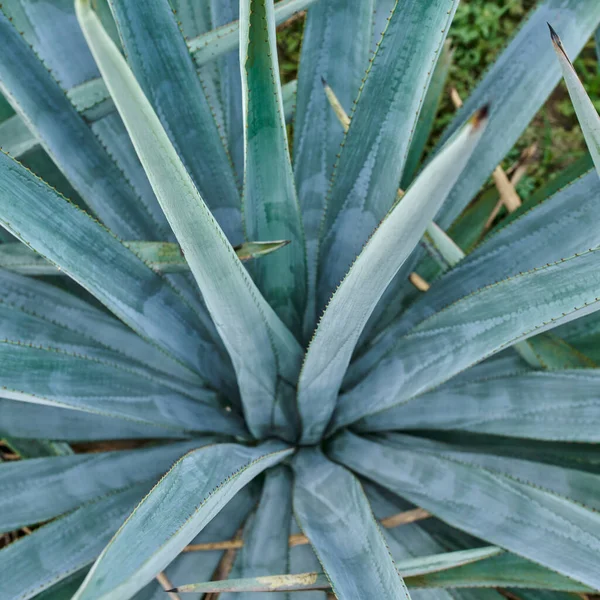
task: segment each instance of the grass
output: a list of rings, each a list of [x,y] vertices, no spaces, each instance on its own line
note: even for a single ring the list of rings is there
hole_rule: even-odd
[[[446,91],[437,116],[429,149],[455,114],[449,91],[453,86],[464,99],[474,90],[479,80],[508,43],[535,4],[535,0],[509,0],[502,2],[487,0],[463,0],[459,6],[449,34],[454,50],[454,61],[450,71]],[[561,82],[502,163],[507,168],[518,159],[524,149],[536,142],[538,146],[535,158],[526,174],[518,184],[517,191],[524,202],[545,183],[552,179],[562,170],[587,153],[586,147],[564,84]],[[281,75],[284,83],[297,77],[304,18],[296,18],[279,28],[278,43]],[[596,107],[600,110],[600,73],[594,40],[590,40],[576,61],[575,66],[589,94],[596,102]]]

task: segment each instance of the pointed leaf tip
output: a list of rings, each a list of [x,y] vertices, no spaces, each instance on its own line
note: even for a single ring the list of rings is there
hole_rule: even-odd
[[[325,76],[321,76],[321,81],[323,86],[326,87],[328,86],[328,84],[325,78],[323,77]]]
[[[548,22],[547,24],[549,28],[552,42],[555,49],[561,52],[570,64],[572,64],[565,50],[560,37],[551,25]]]
[[[472,123],[473,131],[477,131],[481,128],[485,126],[487,122],[490,110],[490,104],[486,104],[476,111],[472,118]]]

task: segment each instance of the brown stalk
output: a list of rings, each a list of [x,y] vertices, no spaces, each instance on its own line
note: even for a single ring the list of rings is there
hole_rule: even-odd
[[[176,592],[170,591],[174,587],[164,572],[160,572],[156,577],[157,580],[161,586],[165,591],[171,600],[181,600],[180,596]]]

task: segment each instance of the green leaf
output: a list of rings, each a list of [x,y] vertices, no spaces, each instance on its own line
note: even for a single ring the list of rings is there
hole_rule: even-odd
[[[319,234],[325,206],[325,200],[337,155],[344,133],[331,109],[323,92],[322,78],[326,79],[337,93],[341,103],[349,109],[357,95],[365,71],[368,65],[372,15],[374,6],[373,0],[364,0],[358,3],[350,3],[343,0],[329,0],[319,2],[308,11],[304,28],[299,73],[296,115],[294,125],[294,168],[306,239],[308,279],[308,301],[304,332],[304,339],[308,340],[314,330],[316,318],[316,287]]]
[[[161,445],[146,449],[118,452],[110,452],[31,459],[0,464],[0,488],[8,492],[0,495],[0,531],[6,532],[54,518],[98,497],[153,479],[157,479],[167,471],[175,461],[187,452],[200,446],[216,442],[214,437],[167,445]]]
[[[164,569],[241,488],[265,469],[278,463],[294,451],[277,442],[271,442],[252,448],[231,444],[214,445],[191,452],[178,461],[136,508],[98,558],[73,600],[130,597]]]
[[[155,271],[159,273],[172,273],[189,272],[189,267],[179,245],[175,243],[159,242],[132,241],[123,243],[129,248],[142,260]],[[29,276],[50,275],[59,275],[63,272],[26,245],[19,243],[6,243],[0,245],[0,268]],[[242,261],[259,258],[277,250],[288,244],[287,240],[268,242],[245,242],[234,248],[238,257]]]
[[[0,89],[30,128],[34,130],[37,138],[93,212],[116,234],[129,239],[151,239],[156,235],[157,229],[148,209],[130,186],[100,142],[79,115],[61,88],[5,15],[0,10],[0,35],[3,40],[3,50],[0,60]]]
[[[292,475],[286,466],[278,466],[267,471],[260,501],[256,511],[246,523],[243,536],[244,545],[237,555],[234,569],[236,578],[259,578],[276,573],[285,573],[288,569],[288,543],[292,518]],[[265,600],[287,600],[286,594],[272,593]],[[235,596],[240,600],[261,600],[255,595]],[[225,596],[221,600],[228,600]]]
[[[207,99],[186,44],[168,0],[149,0],[143,4],[128,2],[124,0],[111,0],[111,7],[132,72],[160,120],[176,152],[199,191],[229,239],[241,241],[240,201],[234,174],[221,139]],[[126,116],[122,115],[131,135],[131,127]],[[110,78],[104,77],[108,87],[112,91]],[[117,106],[122,111],[118,98],[112,93]],[[202,153],[202,160],[198,160],[199,148]]]
[[[189,50],[192,54],[197,65],[199,66],[205,64],[226,53],[238,47],[240,39],[240,26],[239,21],[234,21],[188,41]],[[281,0],[275,5],[274,12],[275,23],[278,25],[289,19],[297,13],[307,8],[319,0]]]
[[[476,108],[487,102],[491,102],[490,122],[481,144],[481,149],[474,155],[441,211],[437,221],[443,228],[447,228],[480,190],[494,169],[514,145],[525,128],[541,107],[560,79],[560,67],[549,42],[546,21],[561,29],[564,44],[571,55],[576,57],[600,22],[600,4],[595,0],[545,0],[534,11],[462,107],[440,141],[439,146],[462,126]]]
[[[329,590],[332,586],[327,576],[323,573],[307,572],[308,573],[232,579],[220,582],[212,582],[180,586],[174,590],[178,593],[194,592],[209,593],[236,592],[272,592],[322,590]],[[469,565],[503,553],[501,549],[494,547],[485,547],[471,550],[445,553],[397,562],[395,566],[400,575],[409,581],[414,580],[420,582],[422,577],[425,581],[428,574],[445,573],[449,568],[451,573],[462,565]]]
[[[398,340],[397,344],[362,382],[340,397],[334,420],[334,429],[408,400],[416,395],[430,390],[486,357],[527,338],[599,309],[597,297],[600,282],[598,274],[598,250],[594,250],[508,278],[467,295],[425,320]],[[431,340],[434,335],[437,343],[432,346]],[[363,400],[366,396],[371,400],[367,403]]]
[[[543,440],[561,440],[581,442],[600,442],[598,417],[600,400],[596,391],[600,374],[596,368],[570,371],[518,373],[487,377],[447,384],[398,406],[370,416],[360,421],[357,426],[361,431],[410,430],[462,430],[488,434]]]
[[[151,486],[153,482],[146,482],[116,493],[108,495],[96,501],[84,505],[66,516],[56,520],[34,531],[31,535],[21,538],[0,551],[0,579],[2,583],[3,600],[26,600],[34,596],[93,562],[119,526]]]
[[[243,206],[246,235],[252,239],[290,239],[290,245],[271,257],[253,266],[254,277],[264,296],[290,330],[296,334],[301,332],[306,300],[306,251],[303,229],[290,161],[281,90],[278,77],[278,67],[274,13],[271,0],[246,0],[240,4],[241,41],[240,58],[244,112],[245,148],[244,161],[245,165]]]
[[[369,69],[351,116],[351,123],[337,163],[328,197],[321,236],[319,281],[317,307],[323,307],[376,227],[394,203],[404,167],[412,132],[417,121],[425,92],[429,84],[435,60],[441,49],[457,5],[457,1],[437,0],[424,3],[417,0],[398,0]]]
[[[445,85],[452,62],[453,54],[449,40],[446,40],[440,53],[427,90],[423,100],[423,105],[411,141],[401,182],[400,187],[405,190],[415,177],[431,134],[435,120],[445,89]]]
[[[292,122],[296,111],[296,102],[298,82],[297,80],[293,80],[281,86],[282,92],[283,110],[286,123],[288,124]]]
[[[157,275],[112,235],[82,211],[78,209],[8,156],[0,153],[0,224],[37,251],[92,293],[117,316],[144,338],[155,344],[189,369],[196,370],[208,381],[220,386],[227,386],[227,369],[211,344],[205,342],[195,333],[202,325],[192,310],[164,279]]]
[[[259,437],[270,431],[278,374],[292,381],[297,375],[301,358],[301,348],[259,292],[201,197],[158,119],[121,55],[101,26],[86,0],[78,0],[76,6],[79,20],[101,70],[163,209],[178,239],[207,306],[233,362],[243,401],[246,419],[253,434]]]
[[[309,572],[320,571],[322,568],[311,544],[295,545],[289,549],[289,572],[296,575]],[[327,600],[325,591],[308,591],[304,593],[305,598],[301,600]],[[292,526],[292,535],[297,535],[302,533],[297,523],[296,519],[293,519]]]
[[[451,446],[417,438],[395,434],[375,441],[362,439],[353,434],[344,433],[331,444],[328,452],[334,459],[425,509],[449,524],[596,589],[600,586],[600,576],[594,566],[600,546],[600,517],[597,511],[589,510],[574,501],[497,471],[465,461]]]
[[[295,474],[294,489],[294,512],[304,533],[309,539],[325,571],[335,594],[341,598],[410,598],[404,584],[395,567],[378,525],[374,518],[366,497],[357,479],[345,469],[330,462],[317,449],[303,449],[292,462]]]
[[[581,126],[585,139],[597,172],[600,176],[600,117],[581,82],[578,77],[576,72],[559,37],[549,23],[549,25],[553,46],[557,55],[565,82],[579,122]]]
[[[307,443],[318,441],[333,412],[340,387],[358,339],[368,319],[388,285],[420,239],[476,146],[485,126],[485,114],[483,110],[464,128],[423,172],[370,238],[330,301],[321,319],[307,352],[298,385],[298,402],[303,428],[303,441]]]

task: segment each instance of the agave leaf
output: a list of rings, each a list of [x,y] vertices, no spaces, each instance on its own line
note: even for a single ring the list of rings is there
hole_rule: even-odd
[[[580,124],[597,172],[600,176],[600,117],[578,77],[559,36],[549,24],[553,46],[558,57],[563,76],[569,92],[578,120]]]
[[[303,449],[293,461],[295,475],[294,488],[294,512],[303,531],[310,541],[326,573],[335,594],[342,598],[360,598],[372,596],[379,598],[409,598],[408,593],[393,563],[382,534],[374,518],[365,495],[357,479],[343,468],[330,462],[316,449]]]
[[[297,335],[301,330],[306,300],[306,251],[303,229],[290,160],[280,84],[275,75],[279,70],[277,58],[273,4],[270,0],[246,0],[240,4],[240,61],[244,110],[245,149],[244,199],[244,219],[246,234],[252,239],[289,239],[291,243],[288,247],[252,267],[258,287],[285,324]]]
[[[334,440],[328,451],[331,456],[359,473],[424,508],[451,525],[515,553],[595,589],[600,586],[600,576],[593,566],[596,547],[600,547],[600,518],[596,512],[583,507],[576,502],[499,472],[463,461],[453,453],[451,446],[396,434],[387,436],[379,441],[361,439],[353,434],[345,433]],[[539,543],[541,535],[545,543]]]
[[[168,134],[174,148],[199,191],[229,239],[240,240],[241,236],[240,204],[235,177],[218,132],[210,107],[186,44],[168,0],[149,0],[143,4],[127,2],[123,0],[111,0],[111,7],[132,72]],[[122,115],[131,134],[131,127],[126,115]],[[198,160],[198,148],[202,148],[203,160]],[[113,97],[122,112],[118,99],[113,92]],[[105,77],[108,86],[112,92],[110,79]],[[164,92],[166,85],[170,93]]]
[[[341,0],[326,0],[318,3],[308,11],[304,29],[298,81],[298,101],[294,127],[294,167],[306,238],[308,278],[308,301],[304,332],[304,338],[308,340],[314,330],[316,318],[315,294],[319,235],[329,185],[337,155],[344,134],[329,107],[323,89],[321,78],[325,78],[336,91],[342,104],[349,108],[356,97],[363,76],[368,64],[373,0],[351,3]]]
[[[180,586],[174,590],[178,593],[196,592],[207,593],[238,592],[271,592],[322,590],[329,590],[332,586],[327,576],[323,573],[307,572],[307,573],[244,578]],[[429,574],[444,573],[449,569],[453,570],[461,566],[477,562],[502,553],[501,549],[494,547],[487,547],[472,550],[453,552],[407,560],[396,563],[396,568],[401,576],[409,580]]]
[[[288,569],[288,541],[292,517],[292,476],[288,467],[278,466],[266,472],[261,498],[255,514],[246,522],[243,537],[244,545],[237,555],[234,568],[236,578],[251,578],[267,576],[273,573],[285,573]],[[285,594],[272,593],[266,600],[288,600]],[[256,595],[244,595],[233,597],[242,600],[260,600]],[[232,600],[224,594],[221,600]]]
[[[4,440],[7,445],[22,458],[38,458],[50,456],[68,456],[73,454],[73,451],[67,443],[58,441],[49,441],[41,439],[32,440],[7,437]]]
[[[322,568],[311,545],[309,544],[292,546],[289,550],[289,572],[296,575],[309,572],[318,572]],[[313,591],[305,591],[303,600],[327,600],[326,593],[327,592],[317,590]],[[292,526],[292,535],[301,535],[301,531],[297,523],[296,519],[293,519]]]
[[[433,128],[438,109],[443,96],[446,82],[453,58],[453,51],[450,45],[450,40],[446,40],[441,51],[435,67],[426,93],[423,100],[423,105],[411,141],[401,182],[400,187],[406,189],[415,177]]]
[[[0,576],[2,583],[3,600],[27,600],[92,563],[117,529],[135,505],[151,487],[152,480],[109,495],[84,505],[67,515],[36,530],[30,535],[20,539],[0,551]]]
[[[424,319],[464,296],[473,293],[480,288],[586,250],[600,245],[600,233],[595,224],[600,205],[600,183],[596,174],[592,172],[570,185],[498,231],[487,239],[446,275],[432,286],[430,290],[404,313],[401,318],[376,337],[364,351],[362,356],[352,365],[346,379],[346,386],[355,384],[369,372],[395,344],[398,338]],[[547,244],[548,235],[552,236],[554,244]]]
[[[100,555],[73,600],[130,597],[164,569],[241,488],[265,469],[276,464],[294,451],[277,442],[269,442],[253,448],[230,444],[220,444],[193,451],[178,461],[137,507]]]
[[[11,400],[0,397],[0,436],[14,436],[14,440],[63,440],[72,442],[83,441],[102,441],[108,439],[151,439],[186,438],[191,435],[182,430],[174,428],[168,429],[163,427],[112,417],[47,405]]]
[[[515,343],[569,321],[593,312],[600,307],[596,296],[600,281],[596,281],[598,250],[594,250],[501,281],[466,296],[423,321],[409,333],[398,340],[398,344],[362,382],[340,397],[335,417],[335,428],[405,401],[418,394],[432,389],[466,368]],[[434,334],[437,342],[433,348],[430,341]],[[390,368],[396,375],[390,379]],[[522,299],[522,303],[515,304],[515,299]],[[367,405],[364,401],[365,397],[371,398]]]
[[[532,588],[559,591],[567,591],[581,593],[594,593],[594,589],[579,583],[571,579],[513,554],[505,553],[499,556],[476,562],[454,569],[408,578],[407,585],[416,588],[476,588],[501,587]]]
[[[321,235],[318,307],[323,307],[377,225],[384,217],[394,202],[400,182],[413,129],[418,118],[423,96],[429,84],[434,62],[442,46],[457,5],[456,1],[436,0],[425,3],[414,0],[398,0],[370,67],[351,116],[352,120],[337,163],[328,197]]]
[[[151,341],[190,369],[199,371],[207,380],[227,387],[226,368],[215,351],[194,332],[202,327],[192,310],[163,279],[142,262],[118,240],[86,214],[75,207],[5,154],[0,154],[0,190],[1,224],[89,290],[117,316],[144,338]]]
[[[167,374],[172,384],[181,380],[185,382],[187,392],[198,389],[202,384],[200,377],[187,369],[153,345],[145,341],[116,319],[72,294],[41,281],[0,270],[0,301],[24,312],[86,337],[88,341],[115,352],[120,353],[129,359],[148,366],[157,372]],[[24,249],[28,247],[21,244]]]
[[[163,273],[170,273],[189,272],[189,267],[179,245],[175,243],[163,242],[145,242],[131,241],[123,244],[130,249],[156,272]],[[59,275],[63,272],[26,245],[19,243],[8,243],[0,245],[0,267],[16,273],[33,276],[38,275]],[[254,258],[259,258],[277,250],[290,242],[286,240],[268,242],[245,242],[234,248],[238,257],[242,261],[247,261]]]
[[[7,491],[0,496],[0,531],[11,531],[23,526],[49,520],[96,498],[143,482],[157,479],[167,471],[174,462],[190,450],[215,442],[215,438],[203,438],[190,441],[137,450],[32,459],[0,465],[0,488]]]
[[[600,20],[600,5],[594,0],[544,0],[532,14],[462,107],[440,141],[440,145],[462,125],[475,108],[488,101],[493,103],[490,113],[490,124],[482,141],[481,150],[471,158],[470,162],[441,211],[438,222],[443,228],[447,228],[480,189],[495,168],[513,146],[522,132],[560,80],[560,67],[548,42],[546,21],[561,29],[564,45],[572,56],[576,56],[597,27]]]
[[[518,373],[464,382],[455,385],[451,382],[406,403],[370,416],[360,421],[357,426],[361,431],[410,430],[462,430],[488,434],[543,440],[564,440],[582,442],[599,442],[599,436],[597,383],[599,378],[597,368],[572,371]]]
[[[238,47],[240,40],[240,21],[236,21],[220,27],[188,41],[189,50],[192,54],[197,65],[199,66],[205,64],[226,53]],[[319,0],[282,0],[275,4],[274,11],[275,24],[279,25],[293,16],[298,12],[304,10]]]
[[[105,361],[72,354],[65,351],[43,346],[23,345],[18,342],[2,341],[0,345],[0,363],[2,367],[2,396],[5,398],[54,406],[108,416],[124,418],[140,423],[174,429],[178,431],[218,432],[236,435],[244,433],[242,422],[219,405],[215,393],[208,390],[199,398],[186,397],[149,378],[141,378],[139,374]]]
[[[313,442],[319,439],[334,409],[339,389],[361,331],[389,283],[419,240],[476,146],[486,123],[483,110],[439,155],[420,176],[371,237],[327,306],[308,349],[298,384],[298,404],[303,426],[303,442]]]
[[[156,233],[156,226],[147,207],[142,203],[97,138],[82,119],[44,65],[4,14],[0,12],[0,35],[3,40],[3,51],[0,60],[0,89],[32,130],[42,145],[94,213],[118,235],[131,239],[142,238],[152,238]]]
[[[300,347],[258,291],[199,194],[158,119],[119,52],[101,26],[86,0],[78,0],[76,6],[79,20],[117,106],[122,116],[159,200],[176,234],[208,308],[233,361],[244,404],[247,421],[253,434],[260,436],[270,428],[278,374],[293,380],[299,368]]]
[[[192,542],[192,544],[206,543],[219,539],[230,539],[235,537],[241,526],[247,521],[249,513],[255,508],[260,497],[261,484],[257,480],[253,480],[238,492],[213,520],[208,524]],[[222,560],[226,555],[219,551],[206,551],[204,552],[182,552],[163,572],[170,583],[184,581],[191,581],[197,578],[209,581],[220,566]],[[165,587],[155,579],[142,590],[134,596],[134,600],[165,600]]]

